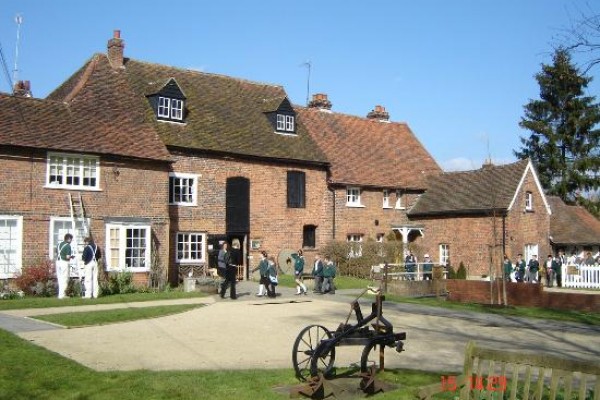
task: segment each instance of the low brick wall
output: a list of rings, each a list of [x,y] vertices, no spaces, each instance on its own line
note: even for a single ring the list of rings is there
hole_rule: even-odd
[[[542,286],[538,284],[531,284],[506,282],[507,305],[549,308],[590,312],[600,312],[600,293],[592,294],[571,292],[544,291]],[[490,304],[490,282],[465,280],[446,280],[446,286],[448,293],[447,300],[467,303],[473,303]],[[492,296],[494,304],[500,304],[502,297],[502,281],[495,281],[492,286]]]

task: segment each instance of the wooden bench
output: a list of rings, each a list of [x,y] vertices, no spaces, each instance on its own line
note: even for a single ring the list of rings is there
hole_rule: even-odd
[[[571,400],[571,398],[600,400],[600,362],[575,361],[551,355],[498,350],[479,346],[470,341],[466,346],[463,374],[455,377],[441,377],[439,383],[420,388],[417,396],[423,400],[433,399],[436,394],[444,393],[455,392],[454,398],[463,400],[474,399],[494,400],[499,399],[522,400],[535,399],[539,400],[546,399],[553,400],[557,399]]]

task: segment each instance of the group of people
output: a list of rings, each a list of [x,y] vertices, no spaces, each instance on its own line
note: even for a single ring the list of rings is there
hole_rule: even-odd
[[[408,274],[407,275],[407,280],[415,280],[416,276],[415,272],[417,272],[417,260],[414,254],[410,250],[405,259],[405,270]],[[423,263],[421,264],[423,273],[423,280],[432,280],[433,272],[433,264],[430,258],[429,254],[425,254]]]
[[[100,249],[94,242],[93,237],[89,236],[84,239],[85,244],[82,256],[83,268],[83,298],[97,298],[99,294],[98,275],[98,261],[101,257],[101,253]],[[71,245],[73,240],[73,234],[66,233],[64,237],[63,241],[58,244],[57,248],[56,269],[56,273],[58,285],[58,298],[61,299],[67,296],[67,291],[70,274],[71,261],[76,258],[75,252]]]
[[[230,291],[230,299],[237,299],[236,284],[237,267],[242,264],[241,255],[239,248],[239,243],[234,240],[232,244],[233,249],[229,251],[227,242],[223,243],[219,252],[217,260],[218,266],[217,270],[222,279],[219,293],[221,298],[225,297],[228,287]],[[276,288],[278,281],[278,268],[274,257],[263,250],[260,254],[260,260],[257,266],[251,270],[252,274],[258,270],[260,276],[257,297],[268,297],[273,298],[277,297]],[[314,287],[313,292],[317,294],[335,294],[335,289],[334,279],[336,275],[336,266],[330,258],[326,257],[322,259],[320,254],[316,254],[311,274],[314,279]],[[305,276],[305,260],[302,249],[291,255],[294,269],[294,277],[296,285],[296,295],[308,295],[308,288],[304,282]]]
[[[558,287],[562,287],[562,265],[567,262],[562,250],[557,256],[549,255],[546,260],[541,265],[538,259],[537,255],[532,255],[531,259],[526,263],[523,258],[522,254],[518,254],[514,265],[506,254],[504,256],[503,269],[504,279],[507,281],[536,283],[541,282],[547,286],[552,287],[555,281]]]
[[[574,253],[570,257],[566,257],[563,251],[559,251],[557,256],[549,254],[544,262],[540,262],[537,255],[533,255],[527,263],[523,258],[522,254],[518,254],[516,260],[513,264],[508,256],[504,254],[503,269],[503,273],[505,281],[539,283],[552,288],[556,282],[557,287],[562,287],[562,269],[563,265],[584,265],[588,266],[599,265],[600,261],[594,258],[589,250],[585,258],[579,257]]]

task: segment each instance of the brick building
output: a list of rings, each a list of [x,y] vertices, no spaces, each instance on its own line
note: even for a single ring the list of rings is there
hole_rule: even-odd
[[[96,54],[43,101],[13,96],[1,96],[0,145],[12,156],[16,145],[21,156],[2,159],[3,185],[19,182],[32,193],[18,192],[29,201],[24,203],[9,189],[1,193],[5,220],[18,225],[19,231],[10,232],[15,261],[11,261],[11,276],[35,260],[50,256],[58,234],[52,231],[52,221],[60,217],[62,231],[71,229],[67,194],[82,195],[92,232],[105,253],[106,270],[131,268],[139,282],[147,279],[151,263],[160,264],[175,283],[181,267],[206,266],[221,241],[237,239],[241,242],[245,263],[251,263],[253,254],[265,249],[276,256],[280,250],[313,249],[331,237],[330,198],[326,179],[328,163],[323,153],[301,125],[282,87],[133,60],[124,56],[124,43],[117,30],[108,44],[108,54]],[[113,228],[116,220],[125,227],[142,226],[143,242]],[[78,164],[82,178],[72,185],[72,163]],[[125,246],[120,257],[115,257],[113,244],[124,239]],[[57,168],[65,176],[59,184],[53,175]],[[90,171],[95,179],[93,185],[84,184]],[[143,255],[144,261],[130,261],[133,254]],[[9,173],[14,167],[23,172],[19,176]]]
[[[104,249],[104,259],[111,265],[127,265],[137,273],[139,281],[146,281],[152,268],[152,254],[165,260],[168,256],[169,211],[167,204],[168,177],[170,166],[170,156],[164,145],[154,136],[139,141],[135,133],[140,132],[128,119],[111,121],[90,113],[84,103],[71,103],[34,99],[21,94],[16,96],[0,95],[0,279],[13,278],[25,267],[39,263],[48,258],[55,259],[55,247],[67,232],[74,233],[69,196],[81,198],[89,231]],[[94,101],[93,87],[82,91]],[[76,241],[81,242],[81,236],[76,235]]]
[[[462,261],[466,267],[469,276],[474,278],[489,275],[491,267],[494,275],[498,276],[504,252],[513,260],[521,252],[527,261],[533,256],[547,255],[551,250],[549,241],[551,209],[537,177],[534,167],[528,159],[510,164],[498,166],[486,164],[479,170],[444,173],[430,179],[428,190],[408,213],[410,220],[426,226],[426,234],[419,239],[423,247],[431,253],[433,259],[442,264],[450,263],[456,268]]]
[[[423,233],[423,226],[408,220],[407,211],[427,188],[427,177],[441,173],[441,169],[405,123],[391,122],[388,114],[382,106],[377,106],[364,118],[331,111],[331,103],[326,94],[315,94],[308,108],[297,107],[300,122],[305,125],[311,136],[324,152],[331,163],[328,185],[333,197],[331,208],[333,231],[332,239],[359,243],[368,240],[383,241],[388,234],[394,232],[398,239],[407,243]]]

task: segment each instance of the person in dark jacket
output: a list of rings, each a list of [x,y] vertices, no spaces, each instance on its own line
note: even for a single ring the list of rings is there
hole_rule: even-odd
[[[269,282],[267,286],[267,296],[272,298],[276,298],[276,287],[278,283],[277,272],[277,268],[274,257],[271,256],[267,258],[268,262],[267,274]]]
[[[539,277],[538,279],[539,269],[539,263],[537,259],[537,255],[532,255],[532,258],[529,260],[528,265],[528,281],[531,283],[538,283]]]
[[[84,276],[85,298],[97,298],[99,294],[98,277],[98,261],[101,257],[101,250],[95,243],[92,237],[90,236],[84,239],[85,246],[83,252],[82,258],[84,265]]]
[[[424,260],[422,265],[423,271],[423,280],[432,280],[432,276],[433,264],[430,259],[429,254],[425,254],[424,256]]]
[[[237,299],[235,286],[236,282],[237,266],[233,262],[236,260],[232,260],[232,253],[228,250],[228,246],[227,242],[223,242],[222,248],[219,252],[218,257],[218,267],[221,272],[223,279],[221,283],[220,290],[220,297],[224,299],[228,287],[230,287],[230,298],[233,300]]]
[[[61,299],[65,297],[70,273],[70,261],[75,257],[72,252],[71,243],[73,238],[72,234],[68,233],[64,235],[64,239],[57,247],[56,273],[58,284],[58,298]]]
[[[508,282],[512,281],[511,280],[511,274],[513,270],[513,267],[512,263],[506,254],[504,255],[503,270],[504,280]]]
[[[314,278],[314,287],[313,292],[318,293],[322,293],[323,273],[323,268],[324,266],[320,254],[317,253],[315,256],[314,266],[313,267],[312,274]]]
[[[412,251],[406,256],[405,261],[405,269],[407,273],[407,279],[410,280],[415,280],[415,276],[414,273],[416,270],[416,259],[412,252]]]
[[[304,266],[305,262],[301,248],[297,253],[292,253],[291,256],[294,261],[294,273],[296,285],[297,290],[296,295],[307,294],[307,288],[303,281]]]
[[[526,280],[526,264],[525,260],[523,260],[522,254],[518,254],[517,259],[515,265],[516,274],[515,274],[517,282],[522,282]]]
[[[266,295],[268,286],[270,283],[268,276],[268,267],[269,267],[267,259],[268,255],[266,251],[262,251],[260,255],[261,259],[257,267],[252,270],[252,272],[259,271],[260,276],[258,293],[256,295],[257,297],[261,297]]]
[[[332,260],[325,256],[323,270],[323,277],[324,281],[323,286],[323,293],[335,294],[335,290],[334,279],[336,275],[336,269],[335,265]]]

